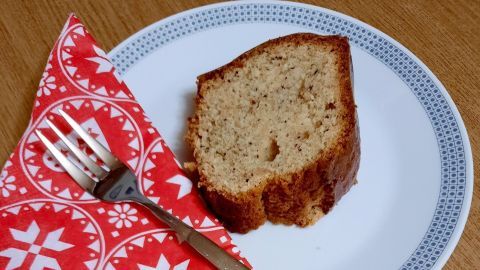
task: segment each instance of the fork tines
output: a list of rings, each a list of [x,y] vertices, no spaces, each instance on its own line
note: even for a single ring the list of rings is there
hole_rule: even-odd
[[[46,138],[40,130],[36,129],[35,131],[39,138],[60,164],[75,181],[86,190],[91,191],[95,185],[95,181],[90,176],[61,153],[51,141]],[[122,163],[114,156],[101,144],[87,133],[84,129],[65,112],[63,110],[59,109],[60,114],[71,127],[79,136],[105,164],[111,171],[122,166]],[[108,175],[108,171],[98,165],[72,142],[50,121],[46,120],[47,124],[67,147],[73,155],[101,181]]]

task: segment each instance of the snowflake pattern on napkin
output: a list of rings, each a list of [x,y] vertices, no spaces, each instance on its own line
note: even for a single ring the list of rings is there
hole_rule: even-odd
[[[50,55],[39,85],[30,122],[17,147],[6,163],[0,175],[0,261],[0,269],[214,269],[212,265],[195,252],[187,243],[180,243],[175,233],[142,207],[131,203],[112,204],[99,201],[80,188],[50,155],[34,133],[34,129],[40,129],[68,157],[75,162],[65,147],[48,127],[45,120],[49,119],[58,125],[67,137],[92,158],[96,158],[90,149],[79,139],[58,114],[58,109],[65,110],[91,134],[134,171],[139,181],[140,189],[146,196],[180,219],[208,237],[244,263],[249,265],[218,220],[207,211],[191,181],[186,178],[174,156],[118,74],[105,53],[96,43],[79,19],[71,14]]]

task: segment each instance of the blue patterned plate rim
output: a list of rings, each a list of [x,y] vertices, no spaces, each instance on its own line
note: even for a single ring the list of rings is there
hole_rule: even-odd
[[[108,55],[120,74],[124,74],[139,61],[160,47],[188,35],[218,27],[244,23],[269,23],[293,25],[304,28],[309,31],[348,36],[351,44],[363,50],[388,67],[408,86],[421,104],[429,118],[435,133],[440,152],[442,176],[439,196],[434,216],[425,234],[414,251],[399,269],[426,269],[441,268],[452,253],[460,238],[467,220],[473,193],[473,165],[471,149],[468,135],[461,117],[453,101],[443,85],[421,60],[405,47],[386,34],[371,26],[347,15],[327,9],[307,4],[284,1],[242,1],[220,3],[199,7],[170,16],[146,27],[128,38],[113,49]],[[439,229],[441,225],[445,229]]]

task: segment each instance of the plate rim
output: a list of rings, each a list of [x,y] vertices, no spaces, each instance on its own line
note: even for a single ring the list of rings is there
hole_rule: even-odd
[[[264,0],[245,0],[243,1],[221,2],[197,7],[180,12],[161,19],[143,28],[131,35],[116,46],[108,53],[109,58],[113,60],[114,65],[118,66],[114,60],[121,50],[125,48],[133,42],[160,25],[165,25],[176,20],[201,11],[222,7],[250,4],[262,5],[263,4],[290,6],[316,10],[338,17],[367,29],[371,32],[383,38],[388,41],[412,59],[428,76],[441,93],[453,115],[455,121],[458,126],[463,145],[465,164],[465,187],[463,201],[458,218],[452,233],[445,247],[431,267],[431,269],[436,268],[440,268],[444,266],[458,244],[465,227],[469,214],[473,195],[474,175],[472,152],[468,133],[463,120],[458,109],[453,100],[444,86],[432,71],[411,51],[396,40],[380,30],[360,20],[345,14],[329,9],[309,4],[286,1]],[[376,57],[369,53],[373,57],[391,70],[389,66]],[[141,61],[144,57],[148,57],[149,53],[136,61],[132,66]],[[215,27],[213,27],[191,33],[193,34],[209,30]],[[121,77],[129,69],[119,71]],[[420,242],[409,258],[410,259],[421,244]],[[408,260],[399,268],[404,269]],[[357,46],[360,49],[367,52],[364,48]],[[150,53],[160,48],[160,47],[153,49]],[[234,24],[225,24],[226,27]],[[438,143],[438,138],[435,133],[435,137]],[[400,77],[395,71],[396,76]],[[258,23],[266,23],[264,22],[255,22]],[[426,109],[421,105],[424,110]]]

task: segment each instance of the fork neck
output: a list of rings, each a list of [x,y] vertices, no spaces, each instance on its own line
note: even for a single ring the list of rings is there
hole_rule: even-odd
[[[144,202],[144,196],[140,193],[135,175],[126,167],[124,166],[114,170],[110,172],[106,178],[97,183],[94,189],[94,193],[99,197],[104,200],[109,201],[113,201],[130,200],[138,202]]]

